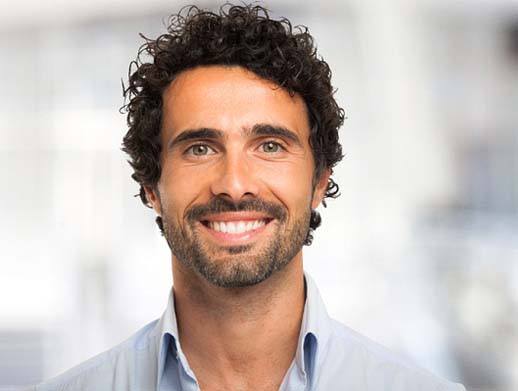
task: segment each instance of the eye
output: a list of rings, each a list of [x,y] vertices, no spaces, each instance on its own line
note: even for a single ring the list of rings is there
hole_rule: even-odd
[[[268,153],[275,153],[280,151],[284,149],[281,145],[282,144],[272,141],[267,141],[262,144],[262,151]]]
[[[205,144],[194,144],[187,149],[185,153],[187,154],[191,154],[195,156],[202,156],[209,155],[214,153],[214,151],[212,148]]]

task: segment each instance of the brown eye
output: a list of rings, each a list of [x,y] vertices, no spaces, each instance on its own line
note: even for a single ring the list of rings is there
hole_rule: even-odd
[[[281,149],[280,143],[279,145],[278,143],[271,141],[269,141],[262,144],[263,148],[262,148],[264,152],[271,153],[279,152]]]

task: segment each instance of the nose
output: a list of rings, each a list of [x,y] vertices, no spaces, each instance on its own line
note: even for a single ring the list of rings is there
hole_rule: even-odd
[[[245,155],[236,153],[232,154],[228,153],[220,163],[216,169],[218,172],[211,184],[211,191],[214,196],[224,196],[229,198],[236,202],[238,202],[247,196],[257,197],[259,190],[258,183],[252,169],[249,164]]]

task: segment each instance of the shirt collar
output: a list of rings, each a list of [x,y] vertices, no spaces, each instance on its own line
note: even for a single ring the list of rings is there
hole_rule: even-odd
[[[165,367],[166,359],[169,349],[176,347],[171,345],[171,343],[175,345],[174,340],[178,339],[178,333],[176,317],[174,307],[174,297],[172,287],[171,287],[169,295],[168,302],[166,309],[156,325],[153,332],[153,336],[156,342],[157,362],[157,372],[156,385],[158,390]]]
[[[327,349],[327,345],[331,334],[331,321],[317,287],[310,275],[304,271],[306,298],[296,354],[295,359],[295,363],[302,375],[305,382],[312,382],[315,376],[315,371],[317,361],[322,357]]]
[[[300,333],[295,358],[295,364],[305,382],[313,380],[317,361],[324,355],[331,333],[331,321],[315,283],[308,273],[304,271],[304,277],[306,296]],[[171,287],[167,307],[154,330],[154,335],[157,345],[158,359],[156,383],[159,387],[165,368],[166,360],[169,354],[173,354],[182,364],[186,372],[194,379],[195,377],[190,368],[179,344],[179,336],[174,301],[174,292]]]

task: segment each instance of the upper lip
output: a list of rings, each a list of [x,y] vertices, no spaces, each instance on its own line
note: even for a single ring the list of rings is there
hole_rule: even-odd
[[[268,220],[270,220],[273,218],[261,212],[247,211],[242,211],[240,212],[226,212],[208,215],[199,220],[202,221],[213,222],[242,221]]]

